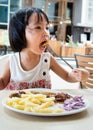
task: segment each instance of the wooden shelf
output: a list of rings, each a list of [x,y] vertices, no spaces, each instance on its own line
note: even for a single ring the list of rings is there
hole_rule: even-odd
[[[74,57],[74,55],[75,53],[87,55],[93,55],[93,47],[78,47],[64,46],[66,45],[62,46],[61,43],[61,41],[50,41],[49,44],[52,49],[58,56],[67,57]]]

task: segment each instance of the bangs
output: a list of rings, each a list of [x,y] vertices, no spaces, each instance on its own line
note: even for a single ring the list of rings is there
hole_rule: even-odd
[[[39,23],[44,21],[44,19],[47,23],[48,25],[49,23],[49,22],[47,18],[44,14],[36,12],[35,11],[36,17],[36,23]]]
[[[43,15],[40,13],[35,14],[37,15],[37,21],[38,23],[43,21],[44,15]]]
[[[44,19],[47,23],[48,24],[49,24],[49,20],[46,14],[45,15],[45,11],[44,13],[41,9],[35,8],[28,8],[27,10],[26,8],[25,20],[25,24],[28,25],[29,23],[29,19],[32,15],[36,15],[36,23],[42,22]],[[30,20],[31,20],[31,19],[30,18]]]

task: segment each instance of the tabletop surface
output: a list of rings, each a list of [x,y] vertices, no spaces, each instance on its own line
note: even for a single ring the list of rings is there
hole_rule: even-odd
[[[2,103],[2,99],[10,92],[6,90],[0,91],[0,130],[26,130],[24,129],[31,130],[80,130],[91,130],[92,127],[93,129],[93,90],[91,89],[71,89],[69,90],[64,90],[68,92],[68,91],[72,94],[78,95],[82,95],[87,99],[89,103],[89,107],[85,111],[75,114],[67,116],[51,117],[42,117],[27,115],[22,114],[15,112],[14,112],[3,107]],[[61,91],[63,91],[62,89]]]

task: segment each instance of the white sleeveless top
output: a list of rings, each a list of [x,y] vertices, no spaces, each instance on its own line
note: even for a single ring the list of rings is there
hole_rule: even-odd
[[[22,66],[21,68],[20,59],[19,52],[15,53],[10,55],[10,72],[11,76],[10,81],[6,88],[6,89],[13,90],[27,89],[30,88],[51,88],[51,83],[49,71],[50,65],[50,56],[51,54],[47,52],[41,54],[41,58],[40,59],[39,64],[32,69],[28,71],[23,70]]]

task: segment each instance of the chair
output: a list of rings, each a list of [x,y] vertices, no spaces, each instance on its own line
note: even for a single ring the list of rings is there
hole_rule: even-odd
[[[93,55],[84,55],[78,54],[74,54],[74,55],[76,62],[76,66],[79,68],[84,68],[89,71],[90,75],[87,81],[85,82],[81,82],[80,84],[82,89],[83,88],[93,88]]]
[[[0,45],[0,55],[4,55],[7,54],[7,46],[5,45]]]

